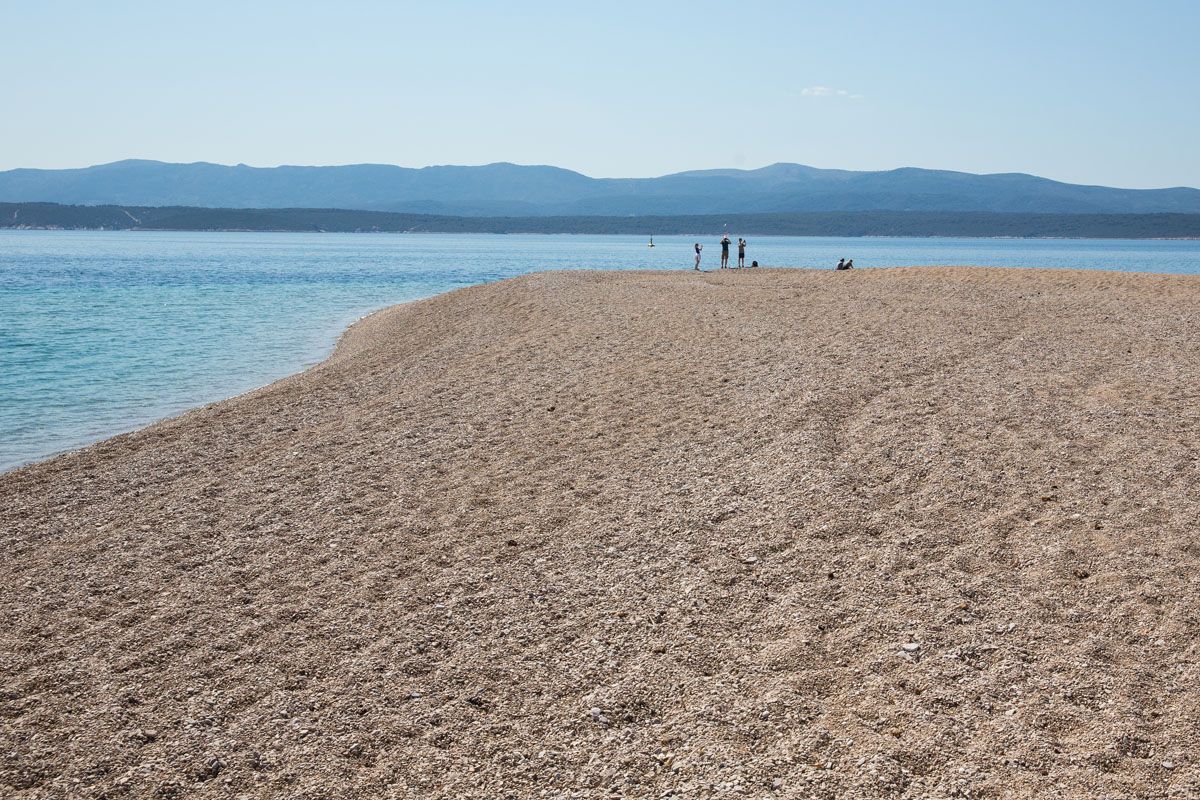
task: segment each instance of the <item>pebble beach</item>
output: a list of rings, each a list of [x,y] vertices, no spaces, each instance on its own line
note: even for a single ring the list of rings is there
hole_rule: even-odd
[[[1094,271],[933,267],[927,269],[545,272],[464,289],[381,311],[351,326],[327,362],[266,387],[0,476],[0,795],[15,798],[537,798],[541,797],[1180,798],[1200,796],[1200,277]]]

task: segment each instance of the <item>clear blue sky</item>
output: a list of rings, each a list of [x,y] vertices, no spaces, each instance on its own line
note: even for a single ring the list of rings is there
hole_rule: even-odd
[[[77,2],[0,0],[0,168],[81,166],[131,157],[260,165],[376,162],[414,166],[502,161],[555,164],[596,176],[648,176],[695,168],[755,167],[779,161],[853,169],[917,166],[983,172],[1022,171],[1074,182],[1140,187],[1200,184],[1200,3],[1193,0],[1079,0],[784,2],[479,2],[451,0],[416,2]]]

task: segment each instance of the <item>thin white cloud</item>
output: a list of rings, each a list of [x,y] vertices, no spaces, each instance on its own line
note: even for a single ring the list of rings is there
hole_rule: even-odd
[[[832,97],[841,97],[849,99],[861,99],[862,95],[844,90],[819,85],[802,88],[800,92],[800,96],[807,97],[821,98]]]

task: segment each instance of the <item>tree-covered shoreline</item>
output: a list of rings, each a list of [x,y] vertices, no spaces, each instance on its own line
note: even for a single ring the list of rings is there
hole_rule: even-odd
[[[45,229],[217,231],[548,234],[608,234],[657,235],[710,234],[728,227],[745,235],[921,237],[1200,239],[1200,214],[1161,213],[1141,214],[1085,214],[889,211],[814,212],[711,215],[622,216],[539,216],[475,217],[332,209],[242,209],[100,205],[92,206],[45,203],[0,203],[0,228]]]

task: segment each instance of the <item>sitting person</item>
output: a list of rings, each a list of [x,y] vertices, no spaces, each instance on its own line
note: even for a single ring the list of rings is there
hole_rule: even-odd
[[[835,268],[835,270],[841,271],[847,268],[845,262],[845,258],[840,259]]]

